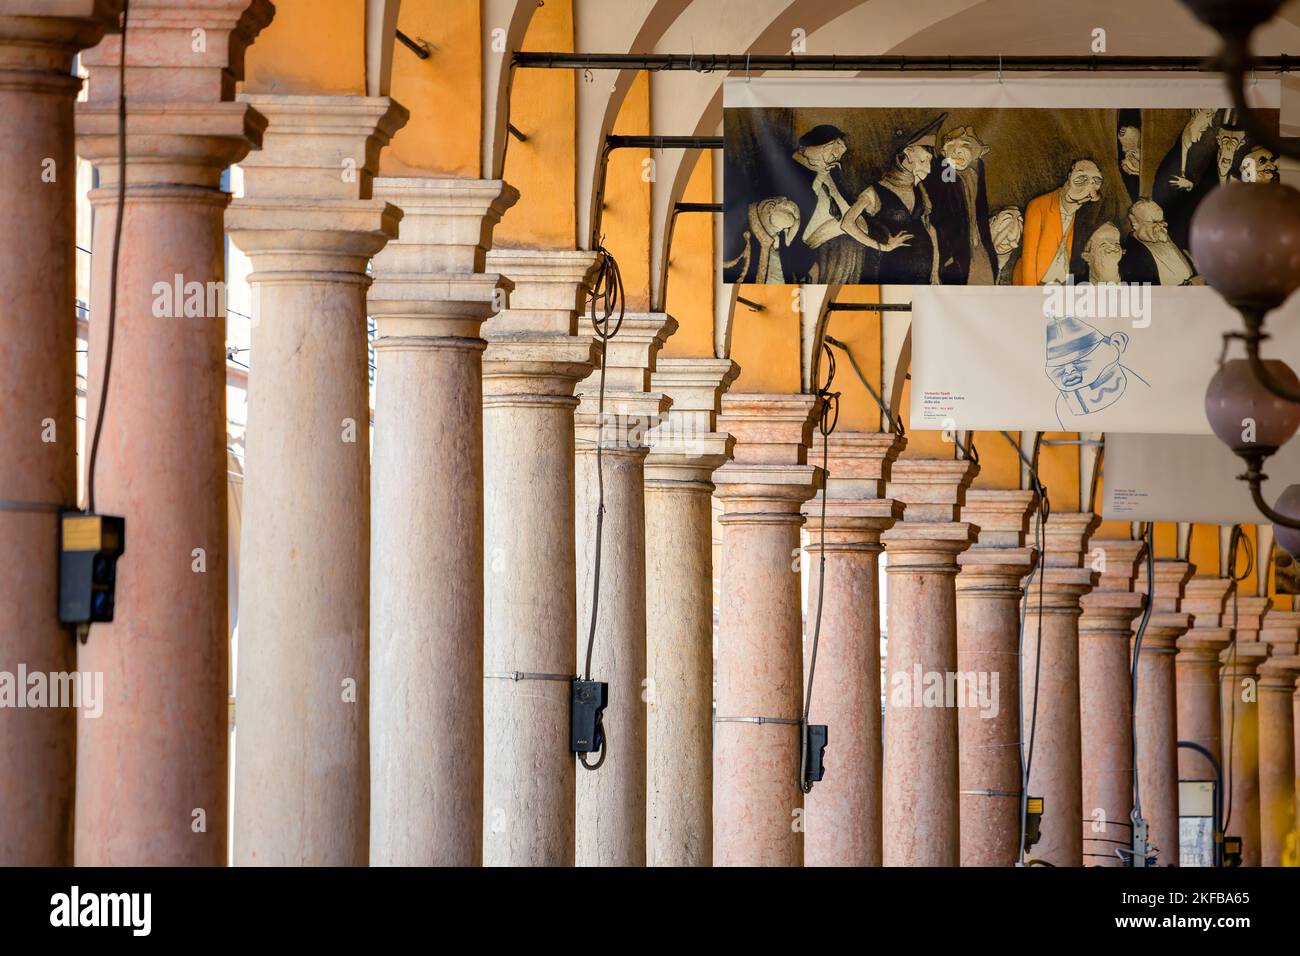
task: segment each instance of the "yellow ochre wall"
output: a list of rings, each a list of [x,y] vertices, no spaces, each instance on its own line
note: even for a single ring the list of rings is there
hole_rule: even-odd
[[[365,24],[365,0],[276,0],[274,18],[247,52],[243,91],[250,92],[301,95],[366,95]]]

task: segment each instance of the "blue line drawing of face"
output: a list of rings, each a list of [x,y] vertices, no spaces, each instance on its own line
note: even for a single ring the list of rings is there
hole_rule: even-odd
[[[1122,364],[1122,358],[1129,345],[1130,337],[1126,332],[1116,332],[1106,335],[1094,327],[1073,317],[1049,317],[1046,335],[1046,375],[1058,391],[1056,406],[1057,419],[1063,430],[1074,431],[1066,423],[1070,418],[1090,415],[1117,403],[1126,393],[1130,374],[1144,384],[1150,384]]]

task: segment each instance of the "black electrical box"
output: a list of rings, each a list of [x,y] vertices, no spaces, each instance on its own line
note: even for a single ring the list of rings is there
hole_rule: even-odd
[[[79,625],[111,622],[114,616],[115,600],[116,561],[125,551],[125,518],[71,511],[60,514],[60,578],[59,619],[62,624]]]
[[[1242,844],[1242,839],[1238,837],[1224,836],[1223,841],[1223,867],[1234,868],[1241,866],[1243,857]]]
[[[604,745],[602,723],[603,712],[608,703],[608,683],[588,680],[575,679],[571,685],[571,752],[576,753],[588,753],[602,750]]]
[[[1044,798],[1029,796],[1026,801],[1025,820],[1025,835],[1023,851],[1027,853],[1041,838],[1041,823],[1044,812],[1045,802]]]
[[[807,756],[805,764],[805,784],[810,784],[822,781],[825,772],[824,759],[824,753],[828,739],[828,725],[806,725],[806,733],[804,745]]]

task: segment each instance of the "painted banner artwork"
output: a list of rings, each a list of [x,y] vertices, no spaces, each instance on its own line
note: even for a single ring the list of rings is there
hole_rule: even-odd
[[[1264,521],[1253,501],[1248,485],[1237,478],[1246,467],[1216,436],[1107,434],[1105,439],[1103,517],[1112,520],[1194,522],[1225,525],[1258,524]],[[1282,491],[1300,477],[1300,441],[1291,441],[1266,463],[1265,471],[1271,479],[1263,485],[1266,500],[1271,506]]]
[[[1277,178],[1277,158],[1244,133],[1219,79],[1087,79],[929,80],[814,78],[726,80],[724,97],[724,280],[729,283],[1003,286],[1083,282],[1188,285],[1201,281],[1189,251],[1190,224],[1197,206],[1218,184],[1231,180],[1266,181]],[[1250,91],[1266,122],[1276,130],[1281,89],[1277,81],[1258,81]]]
[[[1240,329],[1241,317],[1209,288],[1055,286],[1048,288],[915,288],[912,294],[910,424],[917,430],[1010,430],[1194,435],[1210,433],[1203,399],[1224,351],[1223,334]],[[1293,299],[1269,319],[1276,332],[1266,343],[1265,354],[1295,363],[1300,356],[1300,299]],[[1245,355],[1239,342],[1228,353],[1228,358]]]

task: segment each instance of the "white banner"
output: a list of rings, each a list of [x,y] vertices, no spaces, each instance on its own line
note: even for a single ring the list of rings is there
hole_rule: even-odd
[[[920,430],[1013,430],[1188,435],[1211,434],[1204,410],[1204,395],[1223,351],[1223,333],[1241,329],[1242,318],[1208,287],[1081,286],[965,288],[917,287],[913,292],[911,427]],[[1273,334],[1264,352],[1300,368],[1300,306],[1294,300],[1269,320]],[[1236,344],[1229,356],[1242,354]]]
[[[1222,525],[1267,523],[1252,501],[1248,485],[1236,477],[1245,471],[1244,463],[1214,436],[1152,435],[1111,435],[1105,437],[1103,517],[1109,520],[1191,522]],[[1294,439],[1266,463],[1265,471],[1271,478],[1264,486],[1264,497],[1271,505],[1288,485],[1300,480],[1300,439]]]

